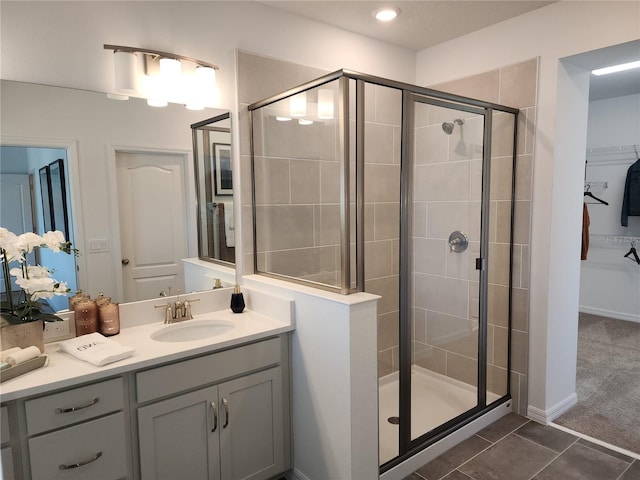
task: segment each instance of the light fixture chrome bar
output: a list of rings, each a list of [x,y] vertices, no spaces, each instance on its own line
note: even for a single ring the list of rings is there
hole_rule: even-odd
[[[111,50],[116,52],[140,53],[155,57],[160,57],[186,61],[205,67],[213,68],[215,70],[219,70],[219,66],[211,63],[202,61],[194,58],[161,51],[141,48],[116,45],[104,44],[104,49]]]

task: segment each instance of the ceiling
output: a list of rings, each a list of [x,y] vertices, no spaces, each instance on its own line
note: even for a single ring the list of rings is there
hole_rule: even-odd
[[[365,0],[313,0],[279,1],[264,0],[263,3],[281,10],[409,49],[418,51],[500,22],[552,3],[554,1],[526,0],[458,0],[454,1],[430,0],[393,0],[389,1]],[[372,13],[383,6],[392,6],[401,9],[400,15],[393,22],[385,23],[377,21]]]
[[[368,0],[261,0],[264,4],[280,10],[307,18],[415,51],[419,51],[548,5],[555,1],[527,0],[393,0],[388,1]],[[632,71],[598,77],[591,75],[590,100],[596,100],[640,93],[640,68]],[[630,49],[635,60],[640,59],[640,48],[635,44],[633,49],[626,48],[621,56],[614,47],[602,50],[600,55],[587,54],[582,66],[589,69],[608,66],[626,61]],[[400,9],[400,14],[393,22],[381,23],[374,18],[373,12],[384,6],[393,6]]]

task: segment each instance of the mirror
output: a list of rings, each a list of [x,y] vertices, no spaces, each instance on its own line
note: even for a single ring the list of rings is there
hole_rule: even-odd
[[[226,113],[191,125],[194,148],[194,161],[198,210],[198,255],[200,259],[227,264],[235,264],[235,226],[233,208],[233,180],[231,146],[231,121],[230,114]]]
[[[179,228],[187,233],[187,258],[198,256],[197,214],[195,176],[192,159],[193,141],[189,126],[205,118],[229,113],[222,110],[189,111],[181,105],[172,104],[164,108],[150,108],[143,99],[132,98],[128,101],[111,100],[103,93],[28,83],[2,80],[0,84],[1,121],[2,125],[0,175],[3,185],[9,174],[30,172],[34,176],[38,210],[43,210],[40,183],[40,168],[49,167],[49,182],[65,188],[63,198],[61,189],[48,201],[50,221],[65,227],[65,196],[66,202],[68,237],[81,252],[74,265],[63,273],[71,278],[56,278],[61,281],[77,280],[77,287],[95,297],[100,291],[120,302],[124,300],[121,234],[123,230],[118,209],[118,175],[116,164],[121,154],[137,153],[158,157],[167,154],[180,158],[182,172],[180,177],[186,214]],[[11,171],[5,149],[21,147],[56,148],[56,154],[37,164],[22,157],[22,172]],[[226,215],[233,215],[233,197],[225,194],[233,190],[228,175],[225,144],[230,144],[231,133],[227,132],[226,137],[218,140],[217,157],[226,177],[220,179],[218,197],[231,204]],[[173,216],[169,209],[159,208],[153,213],[159,230],[175,231],[178,227],[168,227]],[[148,291],[148,299],[157,296],[161,290]],[[226,256],[224,262],[233,267],[233,257]],[[55,161],[60,158],[64,159],[63,169]],[[65,303],[55,310],[65,308],[68,299],[60,297]],[[6,219],[3,200],[2,227]],[[147,252],[155,248],[155,244],[144,248]],[[175,261],[182,268],[181,256]]]

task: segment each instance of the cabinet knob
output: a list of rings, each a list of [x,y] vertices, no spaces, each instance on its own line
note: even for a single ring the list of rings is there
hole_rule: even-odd
[[[125,266],[129,264],[130,262],[131,261],[127,258],[125,258],[121,260],[122,265]]]

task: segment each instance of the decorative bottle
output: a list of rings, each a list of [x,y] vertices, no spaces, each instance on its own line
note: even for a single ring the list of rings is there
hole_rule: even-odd
[[[242,292],[240,290],[240,286],[236,284],[233,292],[231,298],[231,302],[230,306],[231,310],[235,313],[241,313],[245,307],[245,303]]]
[[[77,303],[76,303],[74,308],[75,316],[76,336],[79,336],[96,332],[98,331],[98,308],[96,302],[87,297],[86,299],[81,300]]]

